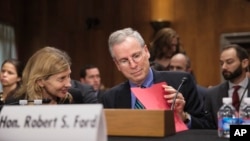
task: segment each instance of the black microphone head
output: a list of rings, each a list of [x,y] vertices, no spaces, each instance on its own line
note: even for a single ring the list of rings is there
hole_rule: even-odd
[[[51,102],[51,99],[45,98],[47,99],[42,99],[42,103],[47,104]]]

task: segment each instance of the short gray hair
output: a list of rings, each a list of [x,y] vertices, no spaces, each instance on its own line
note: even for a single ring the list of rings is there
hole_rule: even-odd
[[[116,31],[112,33],[111,34],[109,37],[108,43],[109,47],[109,50],[112,57],[114,57],[114,55],[112,51],[113,46],[117,44],[122,43],[127,37],[131,37],[136,39],[140,44],[143,47],[145,44],[145,42],[141,35],[138,31],[131,29],[133,28],[128,27],[128,28],[121,29]]]

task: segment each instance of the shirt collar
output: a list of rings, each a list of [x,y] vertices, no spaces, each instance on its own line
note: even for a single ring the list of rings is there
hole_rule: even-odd
[[[246,77],[242,80],[244,81],[241,81],[238,85],[242,87],[243,88],[247,88],[248,82],[248,77]],[[235,84],[229,81],[229,88],[231,88],[237,84]]]
[[[142,84],[142,86],[146,87],[150,87],[153,83],[153,73],[151,68],[149,68],[149,72],[146,78]],[[139,86],[133,83],[134,82],[129,81],[130,87],[137,87]]]

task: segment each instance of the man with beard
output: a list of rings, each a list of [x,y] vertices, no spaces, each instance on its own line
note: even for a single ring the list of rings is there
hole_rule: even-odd
[[[250,97],[250,88],[249,79],[246,74],[248,69],[249,63],[249,55],[247,51],[243,48],[237,45],[233,44],[223,47],[220,57],[221,68],[223,77],[224,77],[225,81],[218,85],[214,86],[211,88],[209,88],[208,93],[205,99],[205,110],[207,111],[208,115],[211,114],[209,123],[211,123],[209,128],[213,128],[217,129],[217,113],[219,109],[222,105],[222,101],[223,97],[232,97],[233,104],[235,107],[237,111],[241,105],[242,107],[241,103],[242,99],[246,97]],[[233,95],[235,88],[233,87],[238,86],[239,86],[238,93],[238,95]],[[238,101],[235,101],[233,97],[238,97]]]

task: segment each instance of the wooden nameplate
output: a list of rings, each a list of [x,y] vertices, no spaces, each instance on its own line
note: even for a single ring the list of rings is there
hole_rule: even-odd
[[[145,110],[125,109],[104,109],[107,126],[108,135],[111,136],[134,136],[155,137],[163,137],[175,134],[174,114],[173,111],[169,110]]]

